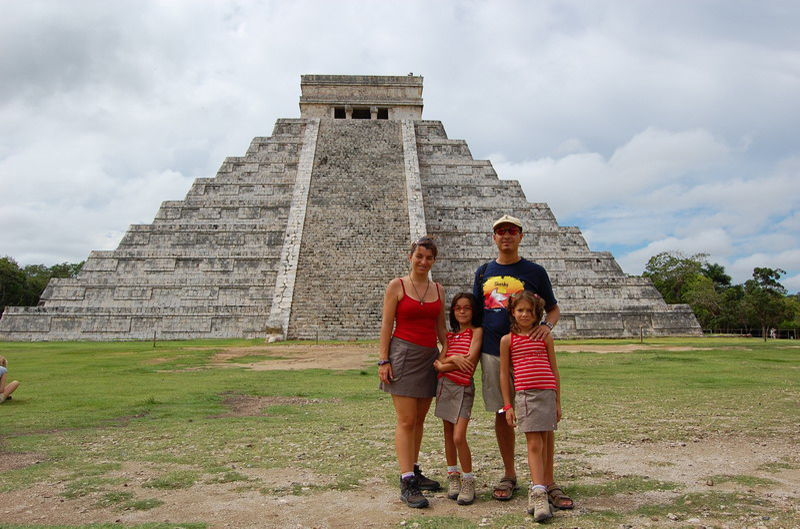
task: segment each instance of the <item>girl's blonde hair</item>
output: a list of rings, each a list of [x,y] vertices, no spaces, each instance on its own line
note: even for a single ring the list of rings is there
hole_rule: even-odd
[[[7,361],[5,357],[0,355],[0,366],[5,367],[7,367]]]
[[[508,311],[510,322],[510,330],[515,333],[519,332],[519,326],[513,314],[514,309],[520,302],[525,301],[529,303],[533,309],[534,313],[534,321],[537,323],[542,320],[544,313],[545,302],[539,295],[527,290],[523,290],[511,295],[508,300]]]

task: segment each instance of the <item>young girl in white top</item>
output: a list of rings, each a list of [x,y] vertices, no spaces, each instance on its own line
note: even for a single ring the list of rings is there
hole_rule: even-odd
[[[529,490],[528,511],[538,523],[552,517],[549,505],[544,477],[544,467],[547,456],[543,433],[556,430],[558,422],[561,418],[560,391],[560,380],[555,358],[553,338],[549,334],[542,340],[533,340],[530,335],[542,319],[544,312],[544,300],[530,291],[521,291],[509,297],[508,306],[511,332],[502,338],[500,344],[500,381],[504,402],[503,411],[510,426],[518,426],[526,436],[529,468],[531,476],[531,485]],[[511,374],[513,368],[515,401],[512,406]]]
[[[474,295],[463,292],[455,295],[450,305],[449,316],[452,332],[447,332],[447,349],[442,351],[434,366],[439,373],[439,378],[436,399],[435,415],[443,420],[443,424],[449,486],[448,498],[457,500],[458,505],[469,505],[475,501],[475,479],[472,469],[471,453],[466,438],[466,431],[470,419],[475,393],[475,387],[473,381],[473,372],[480,356],[483,333],[481,327],[482,311]],[[460,459],[462,469],[457,467]]]

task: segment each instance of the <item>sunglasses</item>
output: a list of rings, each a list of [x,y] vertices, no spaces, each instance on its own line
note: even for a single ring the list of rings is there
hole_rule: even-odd
[[[503,235],[508,234],[514,236],[512,235],[517,235],[521,233],[521,229],[516,227],[512,227],[508,228],[499,228],[495,230],[494,231],[495,234],[499,235]]]

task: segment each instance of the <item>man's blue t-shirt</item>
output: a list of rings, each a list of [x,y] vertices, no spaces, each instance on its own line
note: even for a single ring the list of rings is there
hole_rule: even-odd
[[[479,268],[475,274],[473,293],[478,300],[483,300],[483,343],[482,352],[499,356],[499,346],[501,338],[510,332],[510,324],[506,306],[508,298],[514,293],[524,290],[529,290],[539,295],[545,302],[545,310],[551,310],[557,303],[548,274],[542,266],[522,258],[512,265],[501,265],[494,260]]]

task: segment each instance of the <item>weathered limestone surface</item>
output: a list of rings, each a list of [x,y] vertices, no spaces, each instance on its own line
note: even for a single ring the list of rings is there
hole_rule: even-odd
[[[310,119],[305,129],[303,147],[300,154],[297,171],[284,240],[278,267],[272,303],[270,309],[270,317],[267,323],[267,331],[272,339],[279,339],[287,335],[295,284],[304,225],[319,130],[319,120]]]
[[[499,180],[489,160],[474,160],[465,141],[448,139],[441,121],[422,121],[422,77],[302,76],[301,119],[278,119],[271,137],[256,137],[243,157],[226,158],[215,178],[198,178],[183,201],[165,201],[151,225],[132,225],[115,251],[92,251],[78,278],[52,280],[43,294],[41,307],[8,307],[0,320],[0,340],[111,340],[273,336],[312,339],[362,339],[378,337],[384,289],[390,279],[407,273],[409,243],[424,233],[436,238],[440,254],[432,276],[444,284],[449,298],[458,291],[471,290],[475,268],[496,255],[490,232],[491,222],[505,212],[521,218],[526,228],[521,254],[547,267],[563,314],[555,334],[562,337],[614,337],[702,333],[687,305],[666,305],[648,279],[625,275],[609,252],[591,252],[578,228],[559,226],[546,203],[528,201],[517,181]]]
[[[389,279],[406,273],[408,261],[405,256],[409,242],[409,227],[400,121],[322,120],[307,211],[289,330],[290,337],[357,339],[377,336],[385,286]]]

